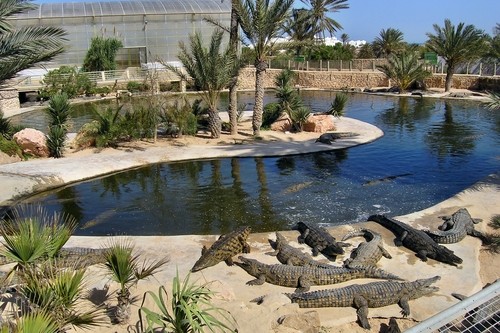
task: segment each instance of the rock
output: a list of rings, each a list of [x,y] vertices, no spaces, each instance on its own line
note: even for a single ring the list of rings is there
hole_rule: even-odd
[[[284,113],[283,115],[278,118],[275,122],[271,124],[271,130],[276,131],[283,131],[281,132],[291,131],[292,127],[292,122],[288,114]]]
[[[284,327],[287,331],[293,332],[312,333],[316,333],[320,331],[321,324],[320,322],[319,315],[317,311],[307,311],[309,312],[289,314],[282,316],[278,321],[280,325],[278,328],[278,332],[282,332]]]
[[[39,157],[49,157],[49,152],[46,143],[46,137],[44,133],[38,130],[30,128],[26,128],[14,134],[13,138],[16,142],[22,149],[23,153],[28,154]]]
[[[320,114],[316,114],[310,116],[307,121],[304,125],[304,131],[309,132],[314,132],[323,133],[328,131],[335,130],[334,117],[331,115]]]
[[[465,98],[470,96],[471,94],[467,92],[453,92],[449,93],[448,97],[459,98]]]

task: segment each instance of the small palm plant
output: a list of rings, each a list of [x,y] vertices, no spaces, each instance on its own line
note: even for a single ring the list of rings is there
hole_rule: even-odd
[[[105,261],[105,266],[111,279],[119,284],[120,288],[117,293],[117,306],[114,315],[114,319],[119,323],[126,322],[130,316],[130,304],[132,303],[130,289],[134,286],[141,280],[151,277],[159,271],[161,267],[168,262],[168,258],[163,258],[156,261],[147,261],[139,262],[139,255],[133,254],[134,246],[128,239],[115,239],[111,241],[102,254]]]
[[[83,311],[84,300],[83,299],[85,284],[84,278],[85,272],[85,268],[78,268],[78,263],[74,262],[73,267],[60,267],[56,261],[48,261],[41,267],[32,266],[22,273],[22,277],[23,283],[20,288],[20,293],[27,299],[31,311],[35,311],[39,309],[46,311],[50,311],[50,316],[57,326],[59,332],[65,331],[69,326],[77,327],[83,329],[90,329],[94,327],[103,324],[103,311],[102,307],[93,308],[87,311]]]
[[[189,281],[189,273],[181,283],[178,273],[178,271],[173,281],[171,303],[169,308],[167,303],[168,299],[168,295],[165,286],[160,286],[157,294],[149,291],[144,294],[143,301],[139,313],[141,330],[144,331],[143,315],[147,325],[145,332],[155,332],[159,328],[166,329],[170,332],[180,333],[191,332],[204,332],[209,329],[212,332],[219,331],[226,332],[224,331],[234,332],[234,318],[225,310],[214,306],[211,302],[214,293],[207,288],[207,285],[197,286]],[[143,306],[147,296],[151,297],[160,312],[156,312]],[[224,321],[217,319],[222,317]]]
[[[489,101],[486,102],[487,106],[490,110],[499,110],[500,108],[500,93],[492,92],[490,92],[488,98],[489,96]]]
[[[50,156],[57,158],[63,157],[63,151],[66,140],[66,137],[68,129],[68,122],[70,118],[71,108],[68,97],[65,93],[57,93],[51,97],[48,108],[46,110],[47,117],[49,121],[49,129],[47,137],[47,144]]]
[[[337,93],[334,100],[331,105],[329,109],[326,113],[338,118],[344,115],[345,106],[346,106],[348,99],[348,95],[342,92],[341,93]]]
[[[396,86],[403,92],[409,88],[413,82],[422,80],[431,75],[431,73],[425,70],[423,63],[419,63],[417,55],[413,52],[402,52],[395,55],[391,55],[388,60],[388,64],[377,66],[377,68],[383,72],[389,79],[394,80]]]
[[[8,218],[4,218],[0,226],[0,234],[3,238],[4,249],[0,253],[16,264],[11,272],[24,269],[28,266],[42,260],[56,257],[60,250],[68,240],[75,230],[78,224],[77,220],[72,216],[60,213],[55,213],[51,215],[41,206],[37,205],[19,206],[14,209]]]
[[[59,333],[59,329],[53,318],[51,316],[48,311],[38,310],[27,314],[17,319],[15,325],[8,324],[4,324],[0,329],[0,333]]]

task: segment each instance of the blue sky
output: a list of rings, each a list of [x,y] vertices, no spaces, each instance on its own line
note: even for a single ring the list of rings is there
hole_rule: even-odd
[[[395,28],[403,32],[405,41],[412,43],[422,43],[426,41],[426,33],[434,33],[433,24],[444,25],[444,19],[449,18],[455,25],[461,22],[472,24],[477,28],[484,30],[487,34],[491,34],[496,23],[500,23],[500,0],[370,0],[348,0],[350,8],[334,13],[332,17],[340,23],[344,29],[337,34],[337,38],[342,33],[347,33],[351,40],[365,40],[370,42],[379,35],[382,29]],[[37,0],[34,2],[62,2],[62,0]],[[296,7],[302,6],[300,1],[296,0]],[[85,2],[85,0],[68,0],[74,2]]]

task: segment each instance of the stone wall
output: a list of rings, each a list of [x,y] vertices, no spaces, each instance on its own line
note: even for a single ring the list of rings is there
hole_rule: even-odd
[[[297,83],[300,87],[326,89],[361,88],[387,87],[391,85],[383,73],[366,71],[361,72],[351,71],[296,71],[297,75]],[[452,87],[458,89],[485,90],[500,91],[500,76],[490,77],[479,77],[475,75],[454,74],[453,79],[453,83]],[[241,71],[238,83],[240,89],[255,89],[255,68],[245,68]],[[434,74],[433,76],[425,80],[425,82],[428,88],[444,88],[446,74]],[[270,88],[274,87],[274,79],[281,70],[277,69],[269,69],[265,71],[264,88]]]
[[[13,110],[19,109],[20,107],[19,95],[17,89],[3,89],[5,90],[0,90],[0,111],[4,113],[4,115],[7,115],[8,111]]]

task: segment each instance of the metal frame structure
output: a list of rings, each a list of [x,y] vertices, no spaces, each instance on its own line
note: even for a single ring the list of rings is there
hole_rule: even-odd
[[[117,55],[117,61],[120,68],[133,66],[137,67],[144,63],[153,62],[159,57],[164,61],[176,61],[179,48],[179,42],[188,42],[189,34],[199,31],[204,38],[210,36],[215,27],[203,19],[209,17],[220,22],[224,26],[230,26],[231,1],[210,0],[111,0],[76,2],[69,1],[61,3],[41,3],[37,9],[21,13],[9,18],[9,22],[15,27],[40,25],[45,26],[57,26],[63,28],[67,33],[67,51],[55,58],[47,67],[57,67],[63,65],[81,66],[92,37],[97,35],[107,37],[115,37],[121,40],[124,46]]]

